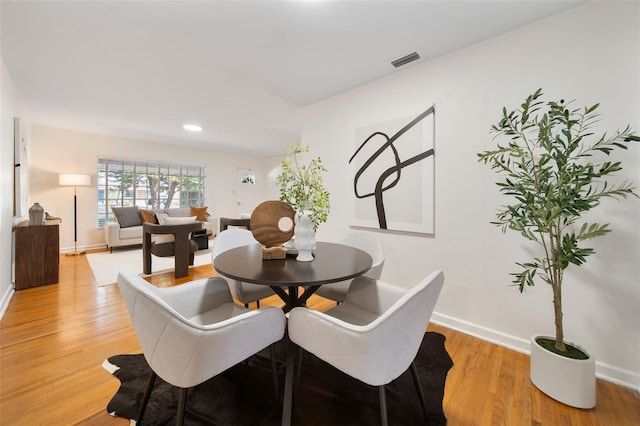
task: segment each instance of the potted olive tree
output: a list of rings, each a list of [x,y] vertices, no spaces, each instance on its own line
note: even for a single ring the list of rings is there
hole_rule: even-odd
[[[511,229],[538,245],[540,255],[521,263],[515,262],[520,268],[512,277],[521,293],[539,279],[552,288],[555,329],[555,336],[533,336],[531,343],[531,379],[540,390],[559,401],[575,407],[588,408],[595,406],[595,360],[583,349],[564,340],[562,294],[563,273],[569,265],[583,265],[594,250],[584,245],[587,240],[605,235],[611,231],[607,223],[589,223],[584,218],[585,214],[599,205],[603,197],[624,198],[635,193],[631,182],[612,184],[605,178],[623,169],[620,161],[607,161],[606,157],[615,150],[626,149],[629,142],[638,140],[629,127],[611,134],[595,135],[595,125],[599,115],[597,111],[599,104],[579,109],[571,109],[563,100],[545,102],[541,88],[529,96],[520,107],[511,111],[503,107],[502,118],[490,130],[503,140],[496,149],[479,153],[479,161],[489,165],[502,178],[497,183],[500,192],[509,197],[509,201],[496,213],[497,221],[493,222],[504,230]],[[559,365],[558,361],[566,361],[569,365]]]
[[[295,220],[294,239],[298,252],[297,261],[313,261],[312,251],[315,247],[315,233],[320,223],[326,222],[330,208],[329,192],[324,188],[322,174],[327,171],[320,157],[312,159],[306,164],[303,156],[309,152],[309,146],[294,145],[287,148],[287,156],[282,162],[282,171],[277,177],[277,182],[280,188],[280,200],[289,204],[296,211]]]

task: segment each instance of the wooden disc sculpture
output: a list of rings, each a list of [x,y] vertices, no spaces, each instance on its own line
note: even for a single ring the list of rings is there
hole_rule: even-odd
[[[266,201],[257,206],[252,213],[250,221],[250,227],[255,239],[266,247],[263,248],[263,259],[284,259],[286,255],[286,250],[282,245],[294,236],[294,220],[295,212],[289,205],[281,201],[272,200]]]

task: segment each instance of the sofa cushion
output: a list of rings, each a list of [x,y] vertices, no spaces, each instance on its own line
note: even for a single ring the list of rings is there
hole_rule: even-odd
[[[152,210],[150,210],[140,209],[140,215],[143,223],[147,223],[158,224],[158,219],[157,221],[156,213]]]
[[[160,225],[176,225],[194,222],[196,221],[196,216],[178,217],[172,217],[165,213],[157,215],[158,220]],[[173,234],[159,234],[155,242],[157,244],[162,244],[171,242],[175,242],[175,238]]]
[[[130,207],[111,207],[114,214],[116,220],[121,228],[125,228],[133,226],[137,226],[142,225],[142,221],[139,210],[138,206],[134,206]]]
[[[119,233],[119,240],[140,239],[141,241],[142,229],[142,225],[137,225],[139,226],[135,226],[123,228],[121,226]]]
[[[190,216],[196,216],[196,220],[202,222],[207,221],[207,206],[203,207],[190,207]]]
[[[192,210],[188,207],[184,208],[169,208],[165,209],[165,212],[168,216],[173,217],[187,217],[192,216],[191,211]]]

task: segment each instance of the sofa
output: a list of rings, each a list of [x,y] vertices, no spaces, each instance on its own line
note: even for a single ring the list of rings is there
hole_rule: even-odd
[[[143,239],[143,222],[158,223],[157,219],[158,215],[165,214],[171,217],[190,217],[195,216],[197,221],[202,222],[204,228],[209,232],[214,232],[218,230],[217,219],[211,216],[207,212],[207,207],[200,207],[172,208],[148,210],[134,207],[111,207],[116,219],[115,221],[108,221],[105,225],[105,242],[110,252],[113,252],[113,248],[118,248],[135,245],[142,245]]]

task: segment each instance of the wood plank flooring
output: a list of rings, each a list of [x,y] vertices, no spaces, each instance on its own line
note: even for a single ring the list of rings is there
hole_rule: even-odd
[[[105,409],[120,383],[101,367],[102,362],[111,355],[141,351],[116,285],[97,287],[85,256],[71,257],[61,256],[59,284],[17,291],[0,325],[0,425],[127,425],[128,421],[110,416]],[[590,410],[573,409],[556,402],[534,388],[528,377],[529,356],[432,324],[428,328],[446,335],[446,347],[455,364],[448,376],[443,404],[449,425],[578,425],[625,426],[640,425],[640,397],[636,392],[598,379],[597,386],[598,407]],[[170,273],[155,276],[149,281],[158,286],[166,286],[213,275],[212,266],[191,267],[190,277],[176,281]],[[331,301],[313,296],[308,303],[310,307],[321,310],[333,305]],[[281,304],[276,296],[263,304]]]

